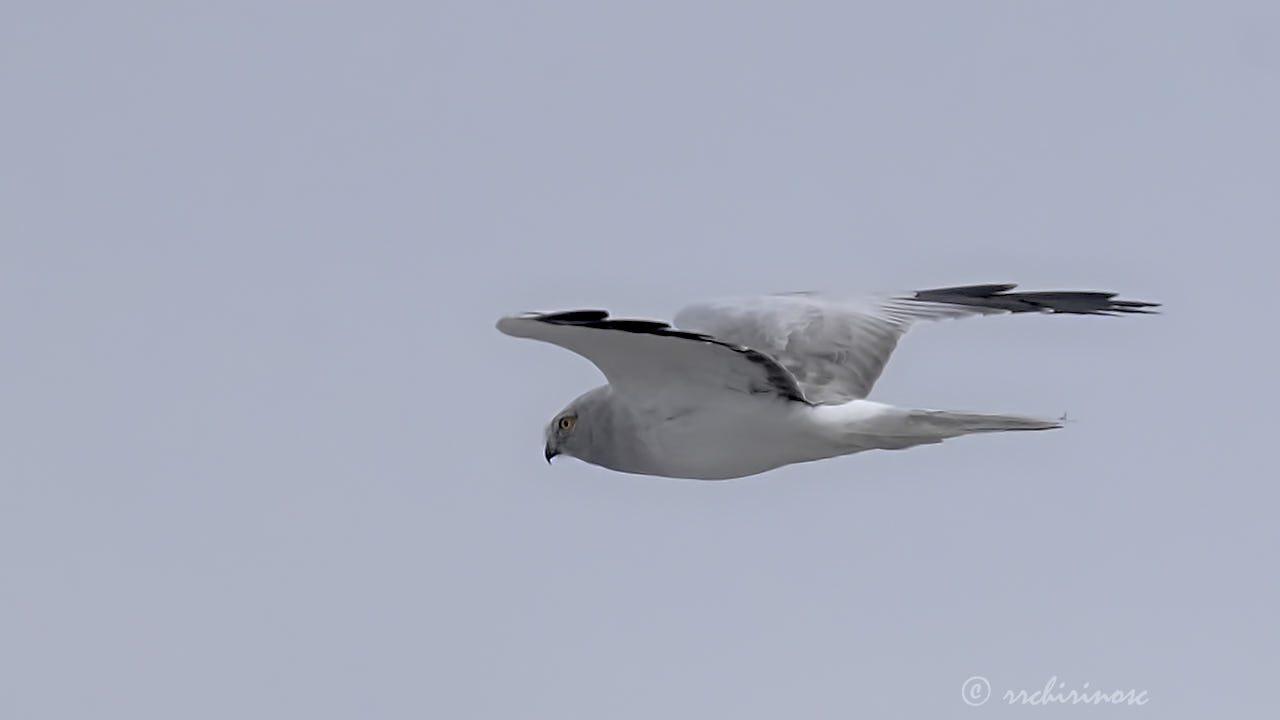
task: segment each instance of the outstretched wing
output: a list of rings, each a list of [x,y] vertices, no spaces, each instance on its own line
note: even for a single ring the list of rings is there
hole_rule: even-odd
[[[866,397],[899,340],[913,322],[979,315],[1029,312],[1104,315],[1127,313],[1149,313],[1158,304],[1114,299],[1115,293],[1071,291],[1013,292],[1014,284],[992,284],[933,289],[898,295],[884,295],[850,299],[811,293],[797,293],[715,301],[691,305],[677,314],[675,324],[682,329],[705,333],[724,341],[752,348],[772,357],[793,375],[808,401],[815,404],[839,403]]]
[[[805,403],[804,397],[793,376],[773,359],[753,349],[695,332],[678,330],[665,323],[647,320],[611,319],[605,311],[582,310],[556,313],[532,313],[501,318],[496,325],[499,331],[512,336],[530,338],[558,345],[585,357],[601,370],[614,390],[639,403],[687,404],[713,394],[734,393]]]

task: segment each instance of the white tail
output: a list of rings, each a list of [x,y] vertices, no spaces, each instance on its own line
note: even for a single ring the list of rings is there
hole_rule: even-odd
[[[907,415],[907,422],[916,424],[920,427],[933,429],[944,437],[948,437],[976,433],[1027,430],[1041,430],[1054,429],[1063,427],[1060,421],[1010,415],[970,413],[932,410],[908,410]]]
[[[1045,430],[1063,427],[1060,421],[1011,415],[972,413],[935,410],[905,409],[865,400],[858,400],[840,405],[814,407],[816,416],[829,432],[833,431],[849,453],[869,449],[901,449],[923,444],[938,443],[945,439],[968,434],[1013,431]]]

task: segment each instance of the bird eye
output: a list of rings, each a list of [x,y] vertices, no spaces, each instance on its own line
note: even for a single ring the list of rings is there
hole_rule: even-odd
[[[573,427],[575,420],[573,416],[564,416],[558,422],[558,426],[560,430],[568,430]]]

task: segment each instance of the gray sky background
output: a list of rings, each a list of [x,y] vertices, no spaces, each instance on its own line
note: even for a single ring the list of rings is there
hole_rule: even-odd
[[[504,3],[432,2],[7,3],[0,13],[0,331],[0,716],[7,718],[727,718],[1233,716],[1273,705],[1277,672],[1275,278],[1280,217],[1280,12],[1273,2]],[[899,405],[1070,415],[1079,422],[1058,433],[969,438],[900,453],[869,453],[717,484],[635,477],[540,457],[542,424],[599,375],[571,353],[498,335],[495,318],[517,310],[601,307],[632,316],[669,317],[686,301],[727,294],[813,289],[858,291],[1003,281],[1039,288],[1111,289],[1167,304],[1165,315],[1137,319],[1004,317],[917,328],[902,344],[872,397]],[[1073,686],[1148,690],[1146,709],[965,707],[959,689],[970,675],[988,676],[995,691],[1038,688],[1055,675]]]

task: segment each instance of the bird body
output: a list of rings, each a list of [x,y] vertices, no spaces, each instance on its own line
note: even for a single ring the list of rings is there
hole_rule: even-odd
[[[665,417],[650,412],[633,425],[637,428],[635,436],[646,450],[645,464],[632,470],[648,474],[700,479],[726,479],[760,473],[783,465],[842,454],[838,439],[823,430],[810,405],[774,398],[739,397],[721,405],[696,407]],[[628,408],[624,400],[618,406]]]
[[[865,399],[901,335],[914,321],[1017,312],[1084,314],[1147,313],[1154,303],[1115,300],[1112,293],[1079,292],[1012,293],[1013,285],[979,285],[846,299],[804,292],[694,304],[676,315],[677,327],[651,320],[611,319],[607,312],[592,310],[527,314],[502,318],[496,326],[506,334],[551,342],[583,355],[599,367],[610,383],[581,395],[553,419],[546,432],[545,458],[563,454],[621,472],[707,480],[743,477],[786,465],[876,449],[901,449],[967,434],[1062,427],[1058,421],[1007,415],[899,408]]]

